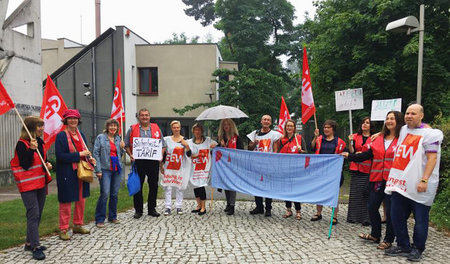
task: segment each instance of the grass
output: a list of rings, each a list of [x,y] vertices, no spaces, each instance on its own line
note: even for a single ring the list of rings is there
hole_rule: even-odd
[[[25,242],[26,234],[26,223],[25,208],[21,199],[17,199],[0,203],[0,250],[23,244]],[[39,230],[41,237],[56,234],[59,230],[59,205],[56,194],[51,194],[47,196],[44,208]],[[95,217],[95,211],[96,205],[100,192],[100,188],[91,189],[91,195],[86,200],[86,204],[84,217],[85,223],[93,221]],[[119,192],[117,212],[127,211],[133,207],[133,198],[128,196],[128,192],[126,187],[122,186]],[[144,183],[144,188],[143,192],[144,200],[148,193],[148,185]],[[159,189],[159,195],[160,197],[163,191]]]

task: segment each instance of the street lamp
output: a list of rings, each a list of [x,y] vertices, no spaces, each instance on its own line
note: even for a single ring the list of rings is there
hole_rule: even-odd
[[[408,36],[410,33],[419,32],[419,46],[418,63],[417,86],[417,91],[416,100],[418,104],[421,104],[422,79],[423,57],[424,28],[424,3],[420,7],[420,20],[418,21],[416,17],[410,16],[391,22],[386,26],[386,31],[399,32],[406,32]]]

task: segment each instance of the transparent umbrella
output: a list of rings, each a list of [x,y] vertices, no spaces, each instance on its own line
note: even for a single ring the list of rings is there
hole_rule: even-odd
[[[230,118],[248,118],[248,116],[243,112],[239,109],[235,107],[223,105],[217,105],[219,106],[212,107],[203,111],[196,119],[197,121],[204,120],[218,120]]]

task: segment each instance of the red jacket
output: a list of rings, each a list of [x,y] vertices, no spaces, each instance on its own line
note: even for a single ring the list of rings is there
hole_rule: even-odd
[[[385,152],[384,141],[384,136],[379,136],[370,144],[370,148],[373,154],[372,165],[370,173],[370,181],[375,182],[389,179],[388,178],[389,174],[391,168],[395,153],[395,149],[397,144],[398,138],[394,138],[391,143],[387,150]]]
[[[51,182],[51,176],[47,174],[45,170],[37,152],[34,153],[33,163],[27,170],[23,169],[20,165],[18,156],[16,151],[14,156],[10,163],[12,172],[16,183],[20,193],[38,189],[45,187],[46,183]],[[30,144],[27,140],[20,139],[19,141],[23,142],[29,150]],[[45,152],[40,154],[44,155],[43,156],[44,161],[45,160]]]
[[[140,125],[139,123],[131,126],[130,142],[129,143],[130,149],[132,152],[133,142],[133,138],[136,137],[140,137]],[[152,134],[152,138],[156,139],[160,139],[161,137],[161,132],[159,126],[155,123],[150,123],[150,129]]]
[[[346,146],[346,144],[343,140],[338,137],[338,140],[337,145],[335,150],[335,154],[339,154],[339,153],[343,152]],[[316,141],[315,154],[320,154],[321,145],[323,136],[321,135],[317,137]]]
[[[358,152],[362,152],[367,151],[368,147],[366,147],[370,144],[371,140],[370,137],[367,139],[365,144],[363,146],[363,136],[360,134],[355,134],[357,133],[353,134],[353,138],[355,147],[355,153]],[[367,161],[359,162],[351,162],[350,165],[349,169],[355,171],[359,171],[366,174],[370,173],[371,165],[371,160],[365,160]]]
[[[301,148],[302,139],[301,135],[296,135],[297,140],[296,141],[294,137],[290,142],[288,138],[283,138],[279,141],[281,141],[281,148],[279,153],[294,153],[298,154],[299,153],[297,143],[298,140],[298,144]]]

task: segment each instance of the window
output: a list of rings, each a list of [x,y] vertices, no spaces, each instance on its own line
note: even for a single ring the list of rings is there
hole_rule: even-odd
[[[151,67],[147,68],[140,68],[138,69],[139,73],[139,93],[141,94],[154,95],[158,95],[158,68],[156,67]]]

